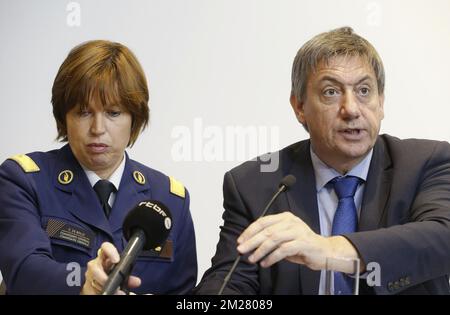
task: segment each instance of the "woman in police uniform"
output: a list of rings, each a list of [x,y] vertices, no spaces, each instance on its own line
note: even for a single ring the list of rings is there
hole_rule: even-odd
[[[151,199],[160,200],[170,209],[173,219],[173,227],[167,241],[160,247],[142,254],[137,260],[128,284],[137,293],[166,294],[185,294],[196,284],[197,266],[194,229],[189,208],[189,195],[181,183],[129,158],[124,149],[133,145],[141,131],[146,127],[149,118],[147,81],[139,62],[128,48],[118,43],[97,40],[84,43],[74,48],[59,69],[52,90],[53,113],[56,121],[59,139],[68,143],[60,149],[13,156],[0,165],[0,268],[9,294],[99,294],[107,277],[106,271],[116,262],[127,243],[122,235],[122,223],[128,211],[141,201]]]

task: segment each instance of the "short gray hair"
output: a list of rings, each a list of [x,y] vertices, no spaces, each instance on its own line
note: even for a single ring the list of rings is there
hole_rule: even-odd
[[[385,76],[383,64],[381,59],[374,47],[365,39],[355,33],[351,27],[342,27],[317,35],[303,45],[299,50],[294,60],[292,70],[292,81],[291,96],[295,96],[299,102],[305,98],[307,82],[309,75],[317,69],[317,65],[321,62],[327,62],[332,58],[338,56],[357,56],[365,58],[372,67],[374,71],[377,81],[379,96],[384,93]]]

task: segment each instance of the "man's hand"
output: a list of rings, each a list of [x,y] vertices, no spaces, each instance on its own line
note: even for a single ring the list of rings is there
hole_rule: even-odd
[[[325,237],[315,233],[299,218],[295,216],[290,212],[283,212],[283,213],[262,217],[249,226],[240,236],[237,241],[238,245],[237,250],[242,254],[251,253],[248,260],[252,263],[257,263],[259,260],[262,267],[268,267],[284,259],[294,263],[305,265],[311,269],[316,270],[326,269],[326,258],[342,259],[359,258],[358,253],[354,247],[346,238],[341,236]],[[351,273],[354,271],[345,265],[335,271]],[[360,264],[364,267],[363,263]]]
[[[104,285],[108,278],[108,274],[114,266],[116,264],[120,261],[120,255],[114,245],[108,242],[104,242],[101,246],[97,253],[97,257],[94,259],[88,262],[85,277],[86,280],[80,294],[85,295],[94,295],[101,294]],[[130,276],[128,282],[128,288],[135,288],[140,286],[141,282],[140,278],[134,276]],[[123,291],[118,289],[115,294],[120,295],[126,294]]]

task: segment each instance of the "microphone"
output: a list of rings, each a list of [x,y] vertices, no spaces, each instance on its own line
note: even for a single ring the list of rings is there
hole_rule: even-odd
[[[277,191],[273,196],[270,201],[269,201],[261,214],[258,218],[258,219],[266,215],[267,212],[278,197],[281,193],[287,191],[290,187],[294,185],[296,181],[296,177],[290,174],[286,176],[280,181],[279,187]],[[236,258],[230,270],[224,279],[224,281],[218,293],[218,295],[222,295],[222,294],[239,262],[240,261],[241,255],[239,254]]]
[[[136,259],[139,255],[142,249],[149,250],[162,245],[169,235],[172,225],[172,217],[170,211],[162,202],[154,200],[149,200],[141,202],[128,213],[123,223],[123,234],[128,243],[121,255],[119,263],[115,265],[108,277],[103,289],[102,295],[110,295],[114,294],[121,284],[127,279],[130,274]]]

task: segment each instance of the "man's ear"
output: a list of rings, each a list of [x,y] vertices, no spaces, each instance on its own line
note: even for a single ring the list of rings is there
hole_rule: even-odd
[[[299,122],[304,125],[306,124],[306,122],[304,114],[304,104],[302,101],[298,101],[297,97],[293,94],[291,94],[290,98],[290,102],[292,107]]]

